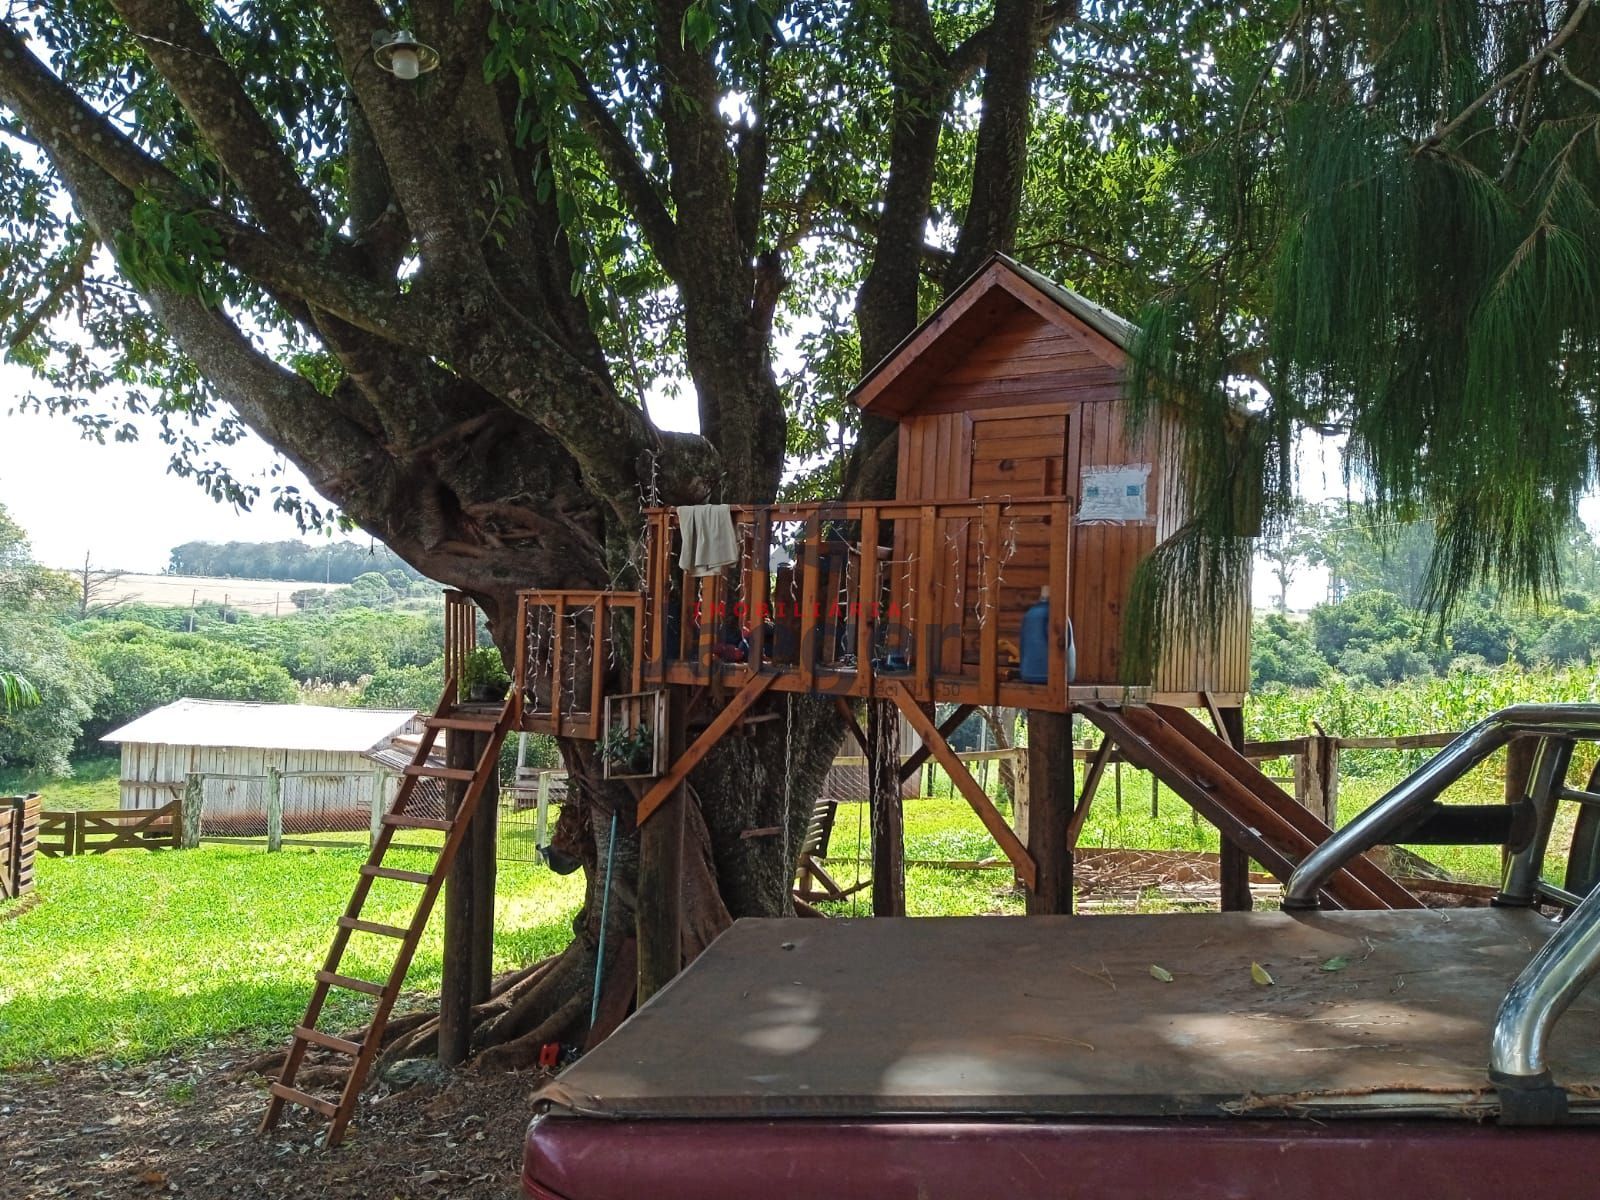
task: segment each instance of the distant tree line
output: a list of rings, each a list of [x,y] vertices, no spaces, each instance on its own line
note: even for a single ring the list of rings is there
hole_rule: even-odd
[[[1391,592],[1407,608],[1418,608],[1425,602],[1428,589],[1428,569],[1435,546],[1434,528],[1429,523],[1375,523],[1367,517],[1360,505],[1347,499],[1332,499],[1321,503],[1297,502],[1291,523],[1281,532],[1260,542],[1257,551],[1276,584],[1274,603],[1280,612],[1287,612],[1290,585],[1309,568],[1322,568],[1327,577],[1326,603],[1337,603],[1367,591]],[[1600,595],[1600,544],[1583,524],[1569,525],[1555,552],[1564,593]],[[1492,596],[1466,597],[1470,604],[1493,603]]]
[[[1476,672],[1509,664],[1524,668],[1577,667],[1600,663],[1600,603],[1581,591],[1569,591],[1543,607],[1497,607],[1488,596],[1441,622],[1390,592],[1376,589],[1356,593],[1338,602],[1315,606],[1305,619],[1274,612],[1256,617],[1252,640],[1253,682],[1256,687],[1275,684],[1313,688],[1340,678],[1378,685],[1429,676]]]
[[[420,580],[422,575],[379,542],[364,546],[350,541],[315,544],[294,540],[270,542],[188,542],[171,549],[167,570],[174,574],[224,578],[248,578],[306,582],[351,583],[360,576],[375,572],[408,580]]]

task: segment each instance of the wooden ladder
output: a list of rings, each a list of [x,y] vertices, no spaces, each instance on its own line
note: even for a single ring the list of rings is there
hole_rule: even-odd
[[[324,1145],[338,1146],[355,1108],[362,1087],[376,1057],[383,1033],[436,899],[488,781],[497,769],[501,745],[518,716],[518,702],[514,688],[497,715],[458,713],[455,683],[448,683],[434,714],[428,717],[416,751],[372,847],[316,980],[303,1022],[295,1028],[281,1076],[269,1086],[271,1097],[260,1127],[263,1133],[276,1124],[286,1104],[296,1104],[329,1119]],[[387,979],[381,983],[341,974],[341,960],[354,931],[394,938],[398,948]],[[336,987],[372,996],[377,1000],[365,1032],[358,1042],[316,1028],[330,990]],[[314,1045],[345,1055],[352,1061],[337,1102],[294,1087],[307,1047]],[[361,914],[375,879],[388,879],[418,886],[421,890],[410,924],[401,927],[364,920]],[[446,837],[430,872],[402,870],[383,865],[397,830],[420,829],[442,831]],[[461,782],[468,784],[453,815],[443,820],[411,814],[408,810],[421,778]],[[440,730],[489,736],[473,769],[432,766],[428,760]]]

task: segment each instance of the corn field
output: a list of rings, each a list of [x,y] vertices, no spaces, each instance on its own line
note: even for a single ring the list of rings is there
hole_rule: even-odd
[[[1411,680],[1381,686],[1338,678],[1316,688],[1269,688],[1250,695],[1246,708],[1247,737],[1251,740],[1290,738],[1313,732],[1318,725],[1328,735],[1344,737],[1391,737],[1433,732],[1460,732],[1498,708],[1522,702],[1600,702],[1600,671],[1588,666],[1526,668],[1510,664],[1494,668]],[[1412,770],[1434,753],[1425,751],[1346,751],[1341,760],[1341,774],[1357,777]],[[1586,770],[1593,766],[1594,751],[1582,745],[1577,764]]]

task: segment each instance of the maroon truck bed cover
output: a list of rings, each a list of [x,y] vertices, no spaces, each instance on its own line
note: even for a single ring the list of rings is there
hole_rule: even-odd
[[[1588,1195],[1600,1128],[1506,1130],[1474,1123],[1496,1111],[1485,1074],[1490,1023],[1507,986],[1554,927],[1529,911],[1460,910],[1399,912],[994,918],[739,921],[614,1035],[541,1092],[526,1159],[527,1194],[584,1200],[614,1196],[699,1197],[1061,1195],[1064,1179],[1097,1177],[1082,1197],[1343,1197],[1410,1181],[1409,1196]],[[1550,1050],[1555,1079],[1577,1094],[1600,1095],[1600,995],[1583,995],[1559,1025]],[[1262,1117],[1344,1117],[1331,1124]],[[1271,974],[1270,987],[1252,978],[1252,962]]]

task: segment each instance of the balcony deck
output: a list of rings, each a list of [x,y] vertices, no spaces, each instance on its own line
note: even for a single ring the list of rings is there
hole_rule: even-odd
[[[518,678],[524,682],[524,727],[556,734],[598,736],[603,694],[671,686],[739,688],[763,675],[770,690],[856,698],[887,698],[901,690],[919,704],[939,702],[1063,711],[1073,702],[1143,700],[1149,689],[1069,685],[1067,652],[1073,505],[1067,497],[936,501],[825,502],[732,506],[739,560],[705,575],[683,565],[676,509],[647,510],[643,588],[638,592],[532,591],[523,593]],[[1023,681],[1020,671],[1021,618],[1045,588],[1057,599],[1050,608],[1048,668],[1043,682]]]

